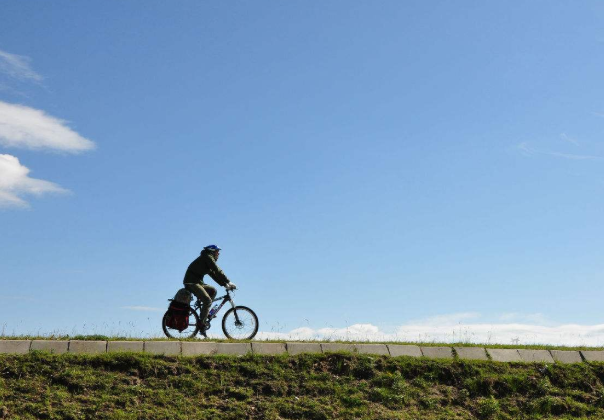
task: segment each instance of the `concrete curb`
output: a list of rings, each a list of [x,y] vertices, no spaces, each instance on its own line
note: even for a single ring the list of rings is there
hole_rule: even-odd
[[[53,353],[58,354],[68,353],[69,341],[51,340],[33,340],[31,344],[30,351],[40,351]]]
[[[452,347],[420,347],[422,353],[424,357],[436,359],[453,359]]]
[[[517,349],[497,349],[487,348],[486,350],[490,357],[492,361],[503,362],[521,362],[522,360],[519,353]]]
[[[477,360],[501,362],[548,363],[559,363],[604,362],[604,351],[587,351],[512,349],[505,349],[474,347],[444,347],[388,344],[316,343],[293,342],[279,343],[256,342],[246,343],[225,343],[205,341],[194,342],[182,341],[109,341],[65,340],[0,340],[0,354],[26,354],[33,351],[40,351],[58,354],[70,353],[79,354],[100,354],[116,352],[127,352],[177,356],[222,355],[234,355],[241,356],[249,354],[262,355],[295,355],[307,353],[329,353],[340,352],[397,357],[423,357],[433,359],[454,359],[454,354],[458,360]]]
[[[245,355],[252,352],[252,348],[251,343],[217,343],[217,347],[216,354],[236,355],[241,356]]]
[[[559,363],[569,364],[570,363],[581,363],[583,360],[579,351],[569,351],[553,350],[549,350],[554,360]]]
[[[74,340],[70,340],[68,350],[69,353],[82,354],[97,354],[106,353],[107,349],[108,341],[96,341]]]
[[[554,363],[552,356],[548,350],[539,350],[523,349],[519,349],[518,352],[522,360],[522,361],[529,362]]]
[[[0,353],[11,354],[27,354],[30,350],[31,344],[31,340],[0,340]]]
[[[356,352],[356,348],[355,344],[337,343],[320,343],[321,347],[323,353],[330,352],[348,352],[352,353]]]
[[[590,362],[604,362],[604,351],[582,351],[580,352],[585,360],[585,361]]]
[[[301,354],[306,353],[321,353],[322,351],[320,343],[308,343],[290,342],[286,342],[286,346],[288,354],[293,355]]]
[[[363,354],[382,355],[391,356],[387,346],[384,344],[356,344],[356,350],[359,354]]]
[[[107,348],[107,352],[144,352],[144,341],[108,341]]]
[[[422,353],[419,346],[411,345],[396,345],[388,344],[387,346],[389,350],[390,355],[393,357],[407,356],[408,357],[421,357]]]
[[[468,360],[488,360],[487,354],[485,348],[475,347],[453,347],[459,359]]]
[[[216,354],[217,350],[217,343],[213,342],[182,342],[182,355],[185,356],[211,355]]]
[[[275,355],[287,353],[286,344],[284,343],[270,343],[252,342],[251,347],[254,354],[271,355]]]
[[[148,341],[144,343],[144,352],[146,353],[164,355],[181,355],[182,352],[181,347],[182,342],[172,341]]]

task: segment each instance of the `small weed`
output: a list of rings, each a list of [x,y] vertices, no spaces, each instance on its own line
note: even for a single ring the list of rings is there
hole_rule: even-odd
[[[477,412],[478,416],[482,419],[492,419],[496,417],[500,411],[499,403],[493,396],[486,398],[480,398],[477,403]]]

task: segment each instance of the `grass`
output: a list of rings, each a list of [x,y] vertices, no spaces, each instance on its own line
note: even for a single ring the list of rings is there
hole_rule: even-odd
[[[513,363],[380,357],[339,353],[290,356],[226,356],[174,357],[122,353],[98,355],[55,355],[38,351],[25,355],[0,355],[0,419],[186,419],[304,419],[315,420],[338,419],[420,419],[424,420],[483,419],[604,419],[604,363],[585,363],[572,365]]]
[[[332,340],[328,342],[340,343],[375,344],[396,344],[426,346],[446,346],[496,348],[523,349],[567,350],[604,350],[604,347],[584,346],[569,346],[538,344],[532,344],[526,345],[516,344],[512,345],[491,343],[487,344],[464,342],[447,343],[443,342],[412,342],[390,341],[356,341]],[[87,340],[91,341],[95,340],[108,341],[178,341],[180,340],[170,339],[163,337],[139,338],[128,336],[109,336],[96,334],[94,335],[11,335],[0,335],[0,340],[31,340],[35,339],[42,340],[46,339],[53,340]],[[248,342],[255,341],[281,343],[288,341],[311,343],[320,342],[326,342],[326,340],[240,340],[236,341],[232,340],[211,338],[212,342]],[[199,341],[199,338],[185,339],[180,341]]]

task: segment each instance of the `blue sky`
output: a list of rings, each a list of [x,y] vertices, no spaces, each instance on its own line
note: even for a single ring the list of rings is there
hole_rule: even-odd
[[[602,297],[604,230],[601,216],[604,205],[604,106],[602,76],[604,72],[604,4],[595,1],[469,2],[227,2],[30,2],[4,3],[0,21],[0,322],[6,333],[114,333],[141,336],[160,335],[159,321],[169,298],[179,287],[186,267],[206,244],[218,243],[223,249],[219,264],[240,289],[235,300],[256,309],[265,335],[331,336],[348,332],[356,337],[451,338],[455,328],[473,340],[574,342],[604,344]]]

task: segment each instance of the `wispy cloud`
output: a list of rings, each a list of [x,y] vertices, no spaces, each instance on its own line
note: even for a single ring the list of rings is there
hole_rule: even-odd
[[[521,142],[523,143],[519,143],[516,147],[516,149],[520,151],[523,155],[527,156],[531,156],[535,154],[536,153],[535,150],[530,147],[527,142]]]
[[[31,60],[27,57],[13,54],[0,50],[0,72],[18,80],[28,80],[38,82],[43,80],[42,76],[34,71],[29,64]]]
[[[481,344],[544,344],[576,346],[604,346],[604,324],[588,325],[571,324],[551,325],[543,325],[546,321],[538,314],[527,315],[517,314],[509,314],[511,319],[525,319],[525,322],[505,322],[493,323],[480,321],[477,313],[468,318],[466,314],[451,314],[407,323],[386,330],[371,324],[357,324],[347,327],[336,328],[332,327],[315,329],[307,327],[297,328],[287,332],[259,332],[257,337],[261,339],[318,340],[400,341],[405,342],[443,342],[447,343],[462,342]],[[464,319],[472,319],[474,322],[459,323]],[[532,317],[535,322],[529,322]]]
[[[593,115],[604,118],[604,112],[594,112],[596,111],[592,112]]]
[[[164,309],[152,307],[142,306],[123,306],[122,309],[132,310],[136,311],[140,311],[159,312],[164,310]]]
[[[6,154],[0,154],[0,207],[28,207],[28,203],[20,197],[27,195],[39,196],[50,193],[67,193],[67,190],[51,182],[29,177],[30,170],[19,162],[19,159],[14,156]]]
[[[536,155],[545,155],[560,158],[572,160],[590,160],[595,161],[604,159],[604,157],[600,156],[592,155],[584,155],[564,153],[544,150],[535,149],[525,142],[523,142],[516,145],[516,149],[523,155],[528,157]]]
[[[583,155],[571,154],[555,152],[546,152],[546,154],[556,157],[573,160],[600,160],[604,159],[604,157],[591,155]]]
[[[580,145],[579,141],[575,138],[570,136],[565,133],[561,133],[560,136],[560,138],[564,141],[575,145],[578,146]]]
[[[24,106],[11,104],[0,101],[0,144],[8,147],[38,150],[43,149],[48,149],[74,153],[95,149],[95,143],[83,137],[67,126],[65,121],[53,117],[40,110]]]
[[[40,300],[31,296],[23,295],[2,295],[4,296],[0,296],[0,300],[3,301],[16,301],[31,302],[35,302]]]
[[[434,316],[422,319],[409,321],[410,324],[423,325],[447,325],[447,326],[459,324],[471,319],[476,319],[480,317],[480,314],[476,312],[469,312],[465,313],[459,313],[443,315]]]
[[[543,314],[539,313],[526,314],[514,312],[515,313],[506,313],[499,316],[500,321],[520,323],[542,324],[546,324],[548,323],[546,318]]]

